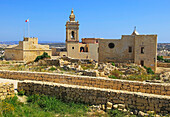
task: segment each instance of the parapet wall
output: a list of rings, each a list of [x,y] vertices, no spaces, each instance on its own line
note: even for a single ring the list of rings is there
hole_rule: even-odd
[[[121,90],[125,90],[133,92],[138,92],[154,94],[165,95],[170,95],[170,84],[166,83],[152,83],[136,81],[132,81],[124,80],[114,79],[99,77],[78,76],[72,75],[61,74],[53,73],[35,72],[17,71],[6,71],[0,70],[0,78],[14,79],[21,80],[30,80],[43,81],[59,83],[64,84],[69,84],[74,85],[85,86],[101,88],[110,89]]]
[[[106,104],[106,102],[110,102],[116,104],[125,104],[126,109],[127,108],[144,111],[144,112],[149,111],[155,111],[156,113],[160,113],[165,114],[170,113],[170,97],[168,96],[157,95],[151,94],[124,91],[107,89],[103,89],[99,88],[82,86],[54,83],[35,81],[28,81],[26,82],[18,82],[18,88],[19,92],[22,88],[25,91],[26,95],[35,94],[42,94],[51,96],[55,96],[56,98],[61,99],[65,101],[69,101],[85,103],[90,104]]]
[[[13,96],[14,96],[14,85],[11,83],[0,83],[0,100]]]

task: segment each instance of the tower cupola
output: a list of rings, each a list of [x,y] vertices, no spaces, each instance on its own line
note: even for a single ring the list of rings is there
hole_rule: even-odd
[[[70,17],[69,15],[70,21],[75,21],[75,16],[73,12],[74,12],[72,8],[71,13]]]

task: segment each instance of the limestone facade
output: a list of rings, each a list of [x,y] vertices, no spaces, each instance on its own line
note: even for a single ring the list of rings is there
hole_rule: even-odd
[[[52,51],[51,50],[50,48],[49,50],[49,45],[42,45],[38,44],[38,38],[36,38],[24,37],[24,40],[23,41],[19,41],[19,45],[11,46],[9,46],[9,47],[5,49],[5,59],[8,60],[24,61],[25,62],[34,61],[37,56],[42,55],[45,51],[49,55],[51,56]]]
[[[105,39],[99,40],[99,62],[106,62],[125,63],[135,63],[144,66],[152,68],[155,72],[156,71],[157,61],[157,54],[156,56],[157,50],[157,35],[139,35],[134,34],[130,35],[122,35],[122,38],[120,39]],[[113,47],[109,47],[112,43]]]
[[[157,61],[157,54],[156,56],[157,50],[157,35],[140,35],[135,29],[131,35],[122,35],[122,39],[113,39],[93,38],[82,38],[82,42],[80,44],[79,39],[79,21],[75,21],[75,16],[72,9],[70,17],[70,20],[66,22],[66,48],[67,56],[72,58],[81,59],[92,59],[99,62],[109,62],[130,63],[136,63],[136,64],[152,68],[152,70],[156,71]]]

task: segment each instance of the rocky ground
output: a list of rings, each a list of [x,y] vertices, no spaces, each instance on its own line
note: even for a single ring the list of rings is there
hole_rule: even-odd
[[[26,71],[30,71],[47,72],[51,72],[65,74],[83,75],[87,76],[100,77],[106,77],[114,79],[136,80],[142,81],[163,82],[170,82],[170,69],[168,68],[158,68],[158,72],[155,73],[157,74],[148,74],[146,69],[143,67],[142,66],[131,63],[106,63],[98,64],[97,62],[90,60],[85,60],[73,59],[66,57],[60,57],[58,58],[57,58],[49,60],[39,60],[38,62],[20,63],[4,61],[1,61],[1,64],[0,69],[2,70],[4,69],[9,70]]]

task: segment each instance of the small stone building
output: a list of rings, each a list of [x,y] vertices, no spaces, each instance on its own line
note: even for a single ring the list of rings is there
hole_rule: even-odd
[[[131,63],[135,63],[143,66],[150,67],[155,71],[156,70],[157,62],[157,35],[140,35],[135,29],[131,35],[122,35],[121,39],[113,39],[93,38],[82,38],[82,42],[79,42],[79,21],[75,21],[75,16],[72,8],[71,14],[69,18],[70,20],[66,22],[66,48],[64,56],[66,56],[77,59],[92,59],[99,62],[99,63],[106,62]],[[63,56],[62,51],[61,54],[57,54]]]
[[[50,48],[49,50],[49,45],[42,45],[38,44],[38,38],[36,38],[24,37],[24,40],[23,41],[19,41],[19,45],[12,45],[6,48],[5,49],[5,59],[8,60],[12,60],[21,61],[25,62],[34,61],[37,56],[42,55],[45,51],[49,55],[51,56],[52,51],[51,50]]]

